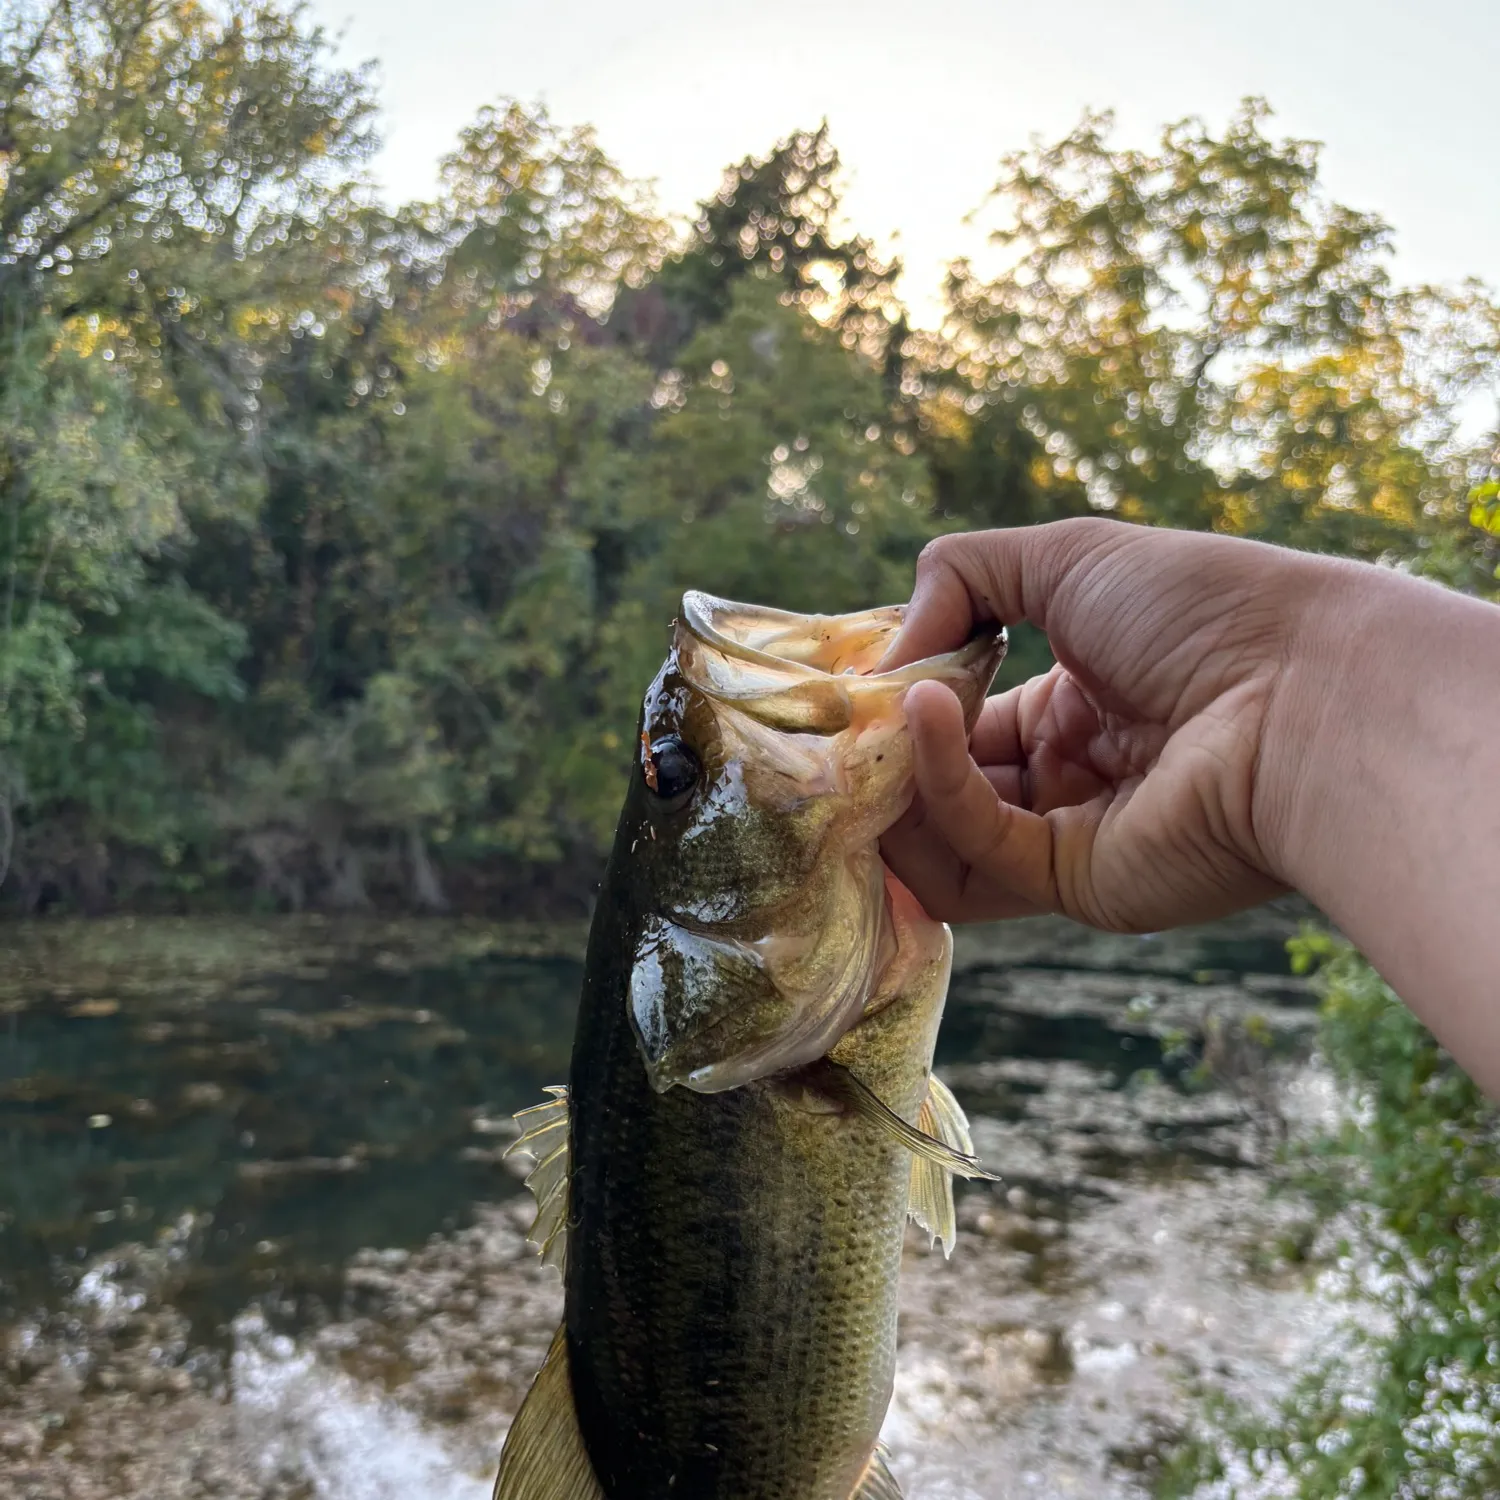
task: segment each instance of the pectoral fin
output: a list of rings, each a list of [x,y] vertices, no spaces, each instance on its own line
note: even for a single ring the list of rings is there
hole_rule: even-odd
[[[904,1120],[879,1099],[871,1089],[842,1065],[824,1059],[794,1074],[803,1084],[877,1127],[910,1151],[920,1161],[928,1162],[952,1175],[998,1181],[996,1175],[981,1167],[973,1155],[971,1142],[967,1151],[962,1151]]]
[[[946,1257],[950,1257],[957,1237],[951,1171],[928,1157],[914,1156],[911,1166],[909,1208],[910,1217],[931,1236],[931,1242],[941,1241]],[[917,1128],[944,1143],[966,1159],[974,1159],[974,1146],[965,1115],[951,1093],[935,1074],[929,1078],[928,1092],[919,1111]]]
[[[850,1500],[904,1500],[899,1485],[887,1466],[887,1452],[882,1444],[877,1446],[864,1477]]]
[[[514,1118],[522,1134],[505,1150],[505,1157],[519,1152],[533,1156],[536,1164],[525,1180],[538,1206],[528,1242],[538,1249],[544,1263],[564,1270],[568,1205],[569,1115],[566,1087],[552,1086],[545,1091],[553,1097],[543,1103],[518,1112]]]
[[[569,1373],[565,1331],[559,1327],[548,1354],[509,1431],[501,1456],[492,1500],[606,1500],[587,1455],[577,1419]]]

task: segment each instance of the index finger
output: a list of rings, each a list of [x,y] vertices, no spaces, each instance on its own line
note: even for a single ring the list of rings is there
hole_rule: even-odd
[[[1029,527],[945,535],[926,546],[918,559],[914,588],[902,628],[876,670],[886,671],[963,646],[979,626],[994,623],[1011,624],[1024,620],[1046,629],[1048,605],[1062,580],[1084,556],[1102,544],[1111,544],[1125,528],[1121,522],[1086,517]]]

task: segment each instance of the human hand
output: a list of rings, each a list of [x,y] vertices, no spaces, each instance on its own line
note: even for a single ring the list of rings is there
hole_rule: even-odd
[[[944,537],[923,552],[907,621],[883,668],[953,648],[981,622],[1028,620],[1046,631],[1059,666],[988,702],[967,744],[958,702],[939,684],[919,683],[907,698],[919,793],[912,809],[882,842],[886,861],[935,918],[960,922],[1054,911],[1106,930],[1147,931],[1204,920],[1255,904],[1289,884],[1282,848],[1297,760],[1305,751],[1310,706],[1300,700],[1299,653],[1319,651],[1305,626],[1310,604],[1339,587],[1346,564],[1234,539],[1085,518],[1029,528]]]

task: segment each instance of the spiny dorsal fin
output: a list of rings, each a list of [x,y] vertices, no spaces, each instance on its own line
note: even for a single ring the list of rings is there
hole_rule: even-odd
[[[525,1152],[534,1158],[535,1165],[525,1180],[538,1205],[528,1242],[538,1249],[544,1263],[563,1270],[565,1264],[568,1199],[569,1128],[567,1088],[553,1085],[545,1090],[553,1098],[514,1114],[514,1118],[522,1133],[506,1150],[504,1156]]]
[[[950,1257],[956,1240],[956,1224],[951,1171],[927,1158],[914,1155],[911,1166],[909,1204],[909,1216],[932,1237],[930,1242],[942,1242],[945,1258]],[[974,1146],[965,1115],[949,1090],[936,1075],[930,1075],[927,1094],[919,1111],[917,1123],[919,1129],[941,1141],[966,1158],[974,1159]]]
[[[913,1153],[917,1158],[927,1160],[952,1175],[998,1181],[995,1175],[979,1165],[972,1154],[972,1145],[964,1152],[909,1123],[884,1104],[871,1089],[845,1067],[825,1059],[806,1068],[798,1075],[806,1085],[819,1091],[876,1126]]]
[[[605,1500],[604,1493],[594,1474],[581,1436],[572,1393],[564,1329],[559,1328],[546,1358],[507,1435],[501,1456],[492,1500]]]
[[[864,1476],[850,1500],[903,1500],[901,1489],[887,1465],[888,1453],[883,1444],[878,1444]]]

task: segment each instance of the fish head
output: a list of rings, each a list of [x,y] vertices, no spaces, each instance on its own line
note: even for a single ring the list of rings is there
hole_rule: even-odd
[[[914,791],[913,754],[905,716],[905,695],[917,681],[941,680],[958,695],[971,728],[1005,650],[1004,630],[984,631],[958,650],[885,673],[875,670],[903,622],[900,606],[840,616],[805,615],[741,605],[692,591],[685,595],[668,656],[645,697],[634,774],[617,845],[642,913],[631,962],[629,1007],[652,1086],[720,1092],[819,1058],[856,1022],[892,950],[879,838],[908,808]]]

